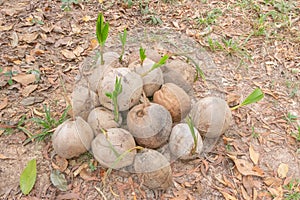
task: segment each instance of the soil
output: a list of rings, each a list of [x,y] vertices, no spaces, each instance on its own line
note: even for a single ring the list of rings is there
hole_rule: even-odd
[[[7,199],[185,199],[293,199],[300,199],[300,58],[300,19],[298,15],[300,8],[299,2],[283,1],[210,1],[177,0],[133,1],[133,6],[127,0],[101,1],[90,0],[70,3],[70,11],[63,11],[61,7],[64,1],[33,0],[5,1],[0,0],[0,42],[1,46],[0,75],[0,199]],[[128,33],[128,41],[127,52],[136,51],[140,45],[153,47],[160,53],[186,53],[199,64],[206,77],[206,83],[200,78],[194,84],[194,100],[207,96],[218,96],[227,100],[230,106],[238,105],[244,99],[256,88],[261,88],[265,95],[262,101],[232,111],[233,120],[229,130],[216,141],[212,141],[211,149],[198,159],[184,162],[177,160],[171,164],[173,175],[173,186],[165,190],[151,190],[144,186],[139,175],[113,170],[104,184],[103,180],[106,169],[102,168],[88,152],[76,159],[63,160],[54,155],[50,136],[41,141],[28,141],[29,134],[22,127],[37,136],[43,129],[28,119],[44,117],[44,105],[50,106],[52,118],[59,119],[68,105],[67,97],[71,94],[80,67],[99,50],[95,36],[95,24],[98,12],[103,12],[105,18],[110,24],[109,40],[106,45],[106,50],[121,51],[117,35],[127,27]],[[19,186],[20,175],[29,160],[37,158],[37,177],[35,185],[29,195],[23,195]],[[55,170],[59,170],[67,179],[67,191],[62,191],[51,183],[50,175]],[[23,116],[26,120],[24,124],[18,125]]]

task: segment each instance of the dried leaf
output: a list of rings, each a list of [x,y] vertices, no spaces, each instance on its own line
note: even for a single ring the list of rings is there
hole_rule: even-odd
[[[10,158],[0,153],[0,159],[4,160]]]
[[[86,15],[81,19],[85,22],[87,22],[91,20],[91,17],[87,15]]]
[[[251,198],[248,194],[244,187],[243,186],[239,187],[241,188],[243,198],[246,200],[250,200]]]
[[[250,157],[254,164],[257,165],[258,163],[259,157],[259,153],[255,151],[252,145],[250,143],[249,149]]]
[[[36,40],[39,34],[37,33],[31,33],[27,34],[20,34],[19,37],[21,41],[25,41],[27,43],[31,43]]]
[[[67,184],[67,180],[65,178],[64,174],[61,173],[57,170],[53,170],[50,175],[50,179],[53,185],[59,189],[59,190],[63,191],[67,191],[68,188]]]
[[[18,45],[19,40],[18,36],[16,32],[12,32],[11,37],[12,38],[11,45],[13,47],[17,47]]]
[[[73,52],[76,56],[80,56],[81,54],[84,50],[81,46],[77,46],[75,50]]]
[[[8,104],[8,99],[6,96],[4,99],[0,100],[0,110],[4,109]]]
[[[287,164],[283,163],[281,163],[278,168],[277,171],[279,179],[280,178],[285,178],[287,175],[289,168],[289,166]]]
[[[55,169],[60,171],[61,172],[65,171],[67,169],[68,165],[68,161],[64,158],[60,157],[61,156],[56,155],[52,161],[52,167]]]
[[[74,53],[73,52],[66,49],[62,49],[64,50],[61,50],[61,52],[63,55],[65,57],[69,59],[75,59],[76,57]]]
[[[30,85],[26,86],[22,91],[22,95],[25,97],[28,97],[29,95],[30,94],[37,89],[38,85]]]
[[[15,81],[22,84],[22,85],[26,86],[36,81],[36,76],[33,74],[19,74],[11,78]]]
[[[225,199],[226,200],[237,200],[235,197],[223,191],[220,191],[224,197]]]
[[[228,154],[227,154],[234,162],[236,166],[238,171],[243,175],[247,176],[248,175],[258,176],[260,177],[263,175],[257,172],[252,170],[253,168],[253,167],[252,163],[251,163],[247,161],[242,159],[238,159],[234,156],[232,156]]]
[[[0,26],[0,30],[1,32],[4,31],[8,31],[12,29],[13,27],[13,25],[8,25],[10,26]]]
[[[77,170],[75,170],[73,174],[75,178],[78,174],[80,174],[80,173],[83,169],[88,167],[88,164],[87,163],[83,163]]]
[[[264,183],[268,186],[278,186],[282,184],[282,180],[278,178],[274,177],[268,177],[264,179]]]

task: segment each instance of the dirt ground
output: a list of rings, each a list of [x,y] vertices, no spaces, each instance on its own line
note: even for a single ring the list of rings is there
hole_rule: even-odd
[[[246,1],[175,0],[135,1],[122,0],[110,1],[100,1],[86,0],[69,4],[70,11],[61,10],[65,1],[28,0],[12,1],[0,1],[0,42],[1,46],[0,75],[0,199],[177,199],[300,199],[300,31],[300,1],[264,0]],[[176,161],[171,164],[173,172],[173,186],[165,191],[151,190],[144,186],[137,175],[113,170],[104,188],[102,180],[105,170],[87,153],[75,159],[66,160],[54,157],[50,138],[24,144],[28,136],[22,127],[34,134],[39,134],[42,130],[29,120],[18,127],[18,123],[24,115],[27,119],[44,116],[43,104],[50,106],[53,117],[59,119],[66,107],[65,94],[71,93],[80,64],[98,48],[95,36],[95,22],[99,12],[103,12],[105,18],[110,24],[110,37],[114,38],[126,28],[135,42],[149,42],[141,37],[143,31],[169,30],[170,34],[163,34],[173,38],[177,42],[201,49],[198,58],[210,87],[205,87],[200,78],[194,85],[194,95],[198,98],[213,95],[222,96],[231,106],[239,103],[256,88],[261,88],[265,95],[263,101],[233,110],[233,120],[229,129],[218,141],[212,150],[200,158],[187,162]],[[33,189],[29,195],[22,195],[19,185],[20,175],[27,162],[33,158],[37,158],[37,180]],[[50,179],[50,175],[54,168],[62,172],[67,180],[67,191],[62,191],[53,185]],[[164,41],[163,36],[158,34],[155,41]],[[118,43],[113,39],[112,44]]]

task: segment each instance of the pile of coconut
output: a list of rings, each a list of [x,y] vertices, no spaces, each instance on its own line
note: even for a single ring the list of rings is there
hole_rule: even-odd
[[[172,171],[169,163],[177,159],[188,160],[200,157],[207,138],[218,138],[228,129],[231,119],[231,110],[223,99],[216,97],[206,97],[199,100],[192,100],[193,86],[196,74],[194,67],[178,56],[163,57],[153,49],[146,49],[147,57],[141,58],[133,54],[128,55],[127,62],[120,61],[120,55],[114,52],[104,52],[102,64],[100,58],[87,69],[80,69],[80,76],[71,95],[74,118],[66,121],[57,128],[53,136],[53,148],[58,155],[67,159],[76,157],[87,151],[91,151],[95,158],[102,167],[128,171],[142,175],[144,185],[152,189],[167,189],[172,183]]]

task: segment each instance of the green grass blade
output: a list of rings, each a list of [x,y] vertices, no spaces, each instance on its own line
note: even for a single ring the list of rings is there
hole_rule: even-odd
[[[242,103],[230,109],[233,110],[234,110],[242,106],[248,105],[254,103],[258,102],[259,101],[264,98],[264,94],[261,89],[257,88],[242,102]]]

